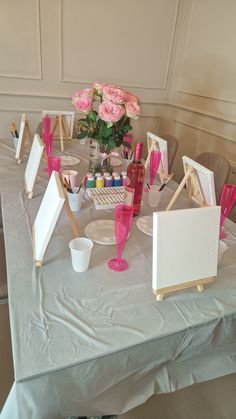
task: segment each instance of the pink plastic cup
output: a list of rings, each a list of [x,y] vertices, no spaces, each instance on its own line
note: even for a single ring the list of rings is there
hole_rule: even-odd
[[[78,185],[78,172],[74,170],[65,170],[63,171],[62,172],[62,178],[67,180],[71,187],[77,187]]]

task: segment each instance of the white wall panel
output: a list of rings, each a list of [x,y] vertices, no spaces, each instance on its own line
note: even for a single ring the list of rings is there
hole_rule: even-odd
[[[235,0],[227,0],[223,3],[222,0],[194,0],[192,4],[192,11],[189,19],[182,67],[182,72],[180,78],[180,92],[236,103],[236,71],[235,48],[236,31],[235,26],[236,8],[236,4]]]
[[[0,0],[0,51],[1,55],[0,66],[0,76],[9,78],[13,77],[31,79],[41,79],[42,75],[41,68],[41,50],[40,35],[39,12],[39,0]]]
[[[175,0],[147,0],[149,2],[133,0],[120,0],[116,2],[108,0],[103,0],[88,2],[81,0],[62,0],[62,35],[61,58],[61,73],[62,81],[88,83],[94,80],[101,81],[108,81],[124,86],[154,89],[166,89],[170,60],[173,44],[179,1]]]

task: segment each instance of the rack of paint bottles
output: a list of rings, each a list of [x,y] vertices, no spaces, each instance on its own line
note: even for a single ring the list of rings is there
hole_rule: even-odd
[[[113,187],[126,186],[127,172],[124,171],[119,174],[118,172],[113,172],[111,175],[109,172],[105,172],[103,175],[99,172],[95,173],[96,174],[90,173],[89,172],[86,176],[86,189],[94,188]]]
[[[127,173],[122,171],[121,174],[114,172],[111,174],[107,172],[102,175],[101,173],[94,173],[96,174],[88,173],[86,177],[86,191],[88,195],[93,201],[96,209],[113,209],[118,203],[122,203],[125,198],[125,188]]]

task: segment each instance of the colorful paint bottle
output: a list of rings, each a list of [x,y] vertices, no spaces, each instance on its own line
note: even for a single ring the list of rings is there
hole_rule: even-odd
[[[90,174],[90,176],[87,176],[86,184],[86,188],[94,188],[95,186],[95,180],[94,176]]]
[[[126,186],[127,176],[128,175],[122,175],[121,184],[122,186]]]
[[[103,188],[104,186],[104,180],[103,176],[99,175],[101,176],[97,176],[96,181],[96,188]]]
[[[106,176],[105,179],[105,187],[112,187],[113,185],[113,180],[111,175],[110,174]]]
[[[95,179],[97,179],[97,178],[102,176],[101,172],[96,172],[95,175]]]
[[[121,186],[121,179],[120,175],[116,175],[115,177],[114,175],[113,182],[113,186],[117,186],[115,187],[120,186]]]

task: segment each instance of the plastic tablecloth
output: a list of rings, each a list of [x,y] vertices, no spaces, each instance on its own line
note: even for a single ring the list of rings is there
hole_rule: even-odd
[[[15,381],[1,414],[2,419],[55,419],[70,416],[121,414],[142,403],[154,394],[174,391],[190,385],[236,372],[236,226],[227,219],[225,225],[227,236],[226,243],[228,248],[220,262],[216,279],[203,293],[197,293],[195,289],[190,289],[168,295],[162,302],[157,302],[152,292],[152,237],[144,234],[137,227],[135,218],[124,252],[130,266],[125,273],[110,272],[106,261],[116,253],[116,247],[95,244],[89,270],[83,273],[75,273],[72,269],[68,244],[73,235],[65,210],[61,213],[46,251],[42,268],[35,267],[32,251],[32,226],[46,188],[48,179],[42,163],[36,180],[33,199],[28,200],[24,188],[24,173],[26,165],[26,155],[19,166],[14,159],[14,151],[10,141],[4,140],[0,143],[0,187],[7,265],[10,319],[15,377]],[[113,219],[113,210],[96,210],[91,200],[85,194],[81,211],[75,215],[81,235],[89,222],[99,219]],[[79,157],[80,163],[72,168],[78,170],[80,180],[88,169],[88,148],[69,140],[65,145],[65,154]],[[164,190],[159,209],[164,209],[176,189],[176,184],[171,181]],[[190,205],[184,192],[174,208],[182,208]],[[147,197],[144,191],[141,216],[152,212],[146,203]]]

